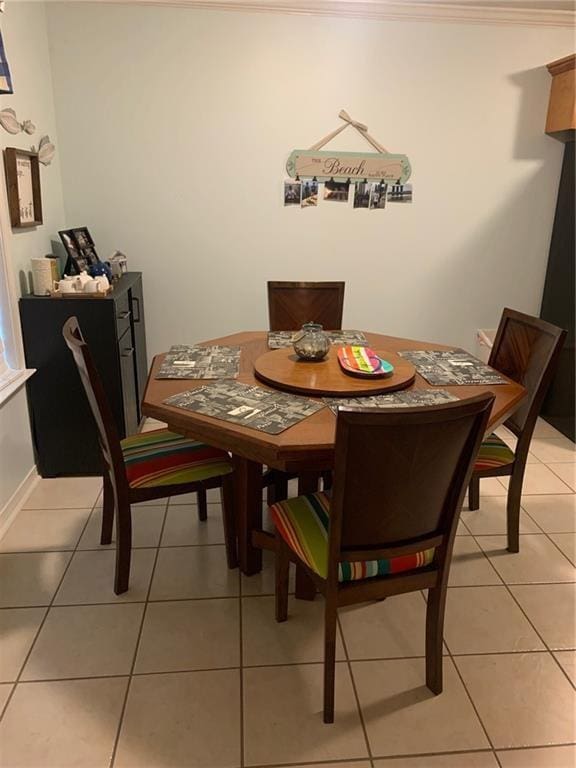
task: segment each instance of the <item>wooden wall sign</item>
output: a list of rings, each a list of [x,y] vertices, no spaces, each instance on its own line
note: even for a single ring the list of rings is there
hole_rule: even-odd
[[[411,175],[411,167],[407,155],[390,153],[369,134],[366,126],[353,119],[342,109],[338,115],[345,123],[307,150],[295,150],[291,153],[286,166],[288,174],[291,178],[315,178],[319,181],[382,181],[386,183],[404,184]],[[363,153],[353,152],[336,152],[320,151],[327,143],[349,126],[354,127],[376,151]]]
[[[38,154],[17,148],[5,148],[4,153],[4,159],[10,218],[12,228],[34,227],[43,224],[41,197],[39,163]]]
[[[411,168],[407,155],[383,153],[331,152],[325,151],[303,150],[293,150],[287,162],[287,173],[292,178],[315,177],[319,181],[325,181],[333,179],[337,181],[383,181],[387,183],[393,183],[404,184],[410,176]]]

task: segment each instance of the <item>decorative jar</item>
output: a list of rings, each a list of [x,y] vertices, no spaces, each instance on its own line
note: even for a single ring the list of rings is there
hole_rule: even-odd
[[[303,360],[312,361],[322,360],[328,353],[330,346],[330,341],[328,336],[324,331],[322,325],[315,323],[305,323],[300,332],[293,338],[293,347],[298,357]]]

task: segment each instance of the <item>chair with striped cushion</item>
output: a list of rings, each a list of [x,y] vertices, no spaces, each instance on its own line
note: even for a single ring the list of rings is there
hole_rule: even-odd
[[[556,370],[566,334],[564,330],[537,318],[509,309],[504,309],[489,360],[489,365],[527,388],[527,396],[505,424],[518,440],[514,451],[498,435],[490,434],[482,443],[475,465],[469,489],[469,508],[476,511],[480,505],[480,479],[487,477],[510,477],[507,502],[507,550],[514,553],[519,551],[519,524],[522,488],[526,462],[535,425],[544,397]]]
[[[442,691],[442,642],[445,599],[451,556],[461,505],[495,397],[490,392],[470,399],[435,407],[400,409],[341,408],[337,415],[333,489],[276,502],[270,508],[275,527],[276,577],[276,619],[280,622],[287,620],[289,563],[293,562],[312,580],[325,599],[324,722],[333,722],[337,607],[428,588],[426,627],[426,684],[436,695]]]
[[[193,492],[198,493],[198,512],[200,520],[207,520],[206,490],[212,488],[221,488],[225,540],[228,566],[232,568],[237,566],[235,523],[233,513],[232,464],[226,452],[164,429],[141,433],[121,440],[99,375],[87,345],[83,338],[76,317],[70,317],[63,326],[63,337],[72,353],[96,423],[103,460],[103,514],[101,544],[111,544],[113,522],[116,517],[116,564],[114,590],[117,595],[129,590],[132,528],[131,504]]]

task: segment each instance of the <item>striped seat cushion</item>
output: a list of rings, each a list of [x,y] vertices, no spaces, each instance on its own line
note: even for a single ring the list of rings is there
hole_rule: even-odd
[[[515,459],[515,454],[504,441],[499,438],[496,434],[492,433],[482,442],[475,464],[475,470],[480,470],[497,469],[505,465],[512,463]]]
[[[271,506],[270,510],[276,527],[290,548],[313,570],[321,577],[326,578],[328,562],[328,531],[330,504],[329,495],[323,491],[278,502]],[[432,562],[435,549],[431,549],[411,555],[370,561],[339,562],[338,581],[345,582],[398,573],[421,567]]]
[[[228,454],[224,451],[184,437],[165,429],[161,429],[134,435],[122,440],[121,444],[129,485],[133,488],[142,488],[191,483],[230,473],[233,469]]]

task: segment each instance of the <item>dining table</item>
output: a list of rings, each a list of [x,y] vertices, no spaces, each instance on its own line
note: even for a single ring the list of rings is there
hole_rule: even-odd
[[[166,398],[209,384],[206,379],[157,379],[165,354],[159,354],[153,359],[142,403],[142,413],[167,424],[170,430],[228,451],[231,455],[234,469],[234,501],[238,530],[238,557],[241,570],[246,575],[256,574],[262,567],[262,549],[270,540],[262,530],[263,508],[263,467],[296,474],[298,478],[298,493],[316,491],[319,474],[333,468],[336,416],[329,407],[325,407],[278,434],[272,434],[165,403]],[[401,338],[365,331],[366,342],[379,356],[395,360],[397,378],[381,384],[347,376],[333,364],[328,379],[320,373],[329,366],[314,368],[315,363],[294,365],[292,351],[284,349],[269,350],[267,331],[246,331],[203,342],[195,346],[221,345],[241,348],[237,382],[320,398],[330,393],[348,397],[405,389],[435,389],[409,364],[405,364],[398,352],[413,350],[450,350],[454,347],[424,341]],[[522,385],[504,376],[500,384],[444,385],[440,387],[462,400],[489,391],[495,396],[488,427],[491,432],[507,419],[524,399],[526,391]],[[335,358],[334,346],[328,354]]]

